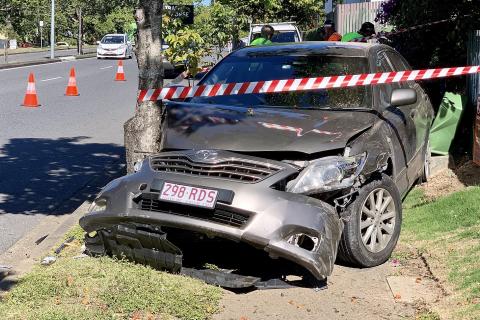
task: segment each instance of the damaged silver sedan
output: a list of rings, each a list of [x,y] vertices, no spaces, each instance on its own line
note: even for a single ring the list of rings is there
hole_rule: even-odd
[[[181,102],[169,102],[166,109],[163,152],[149,157],[136,165],[136,173],[114,180],[103,189],[79,224],[87,231],[86,242],[90,253],[122,256],[157,268],[178,272],[186,270],[184,262],[192,253],[185,252],[192,243],[181,241],[190,236],[198,242],[219,239],[248,246],[275,259],[290,261],[316,280],[323,280],[331,274],[337,258],[354,266],[369,267],[381,264],[389,258],[399,237],[401,226],[402,198],[416,181],[427,178],[429,155],[428,138],[433,112],[427,97],[417,83],[401,84],[268,94],[252,94],[197,98]],[[343,43],[305,43],[240,49],[225,58],[202,79],[201,84],[227,83],[407,70],[409,64],[396,52],[387,46]],[[222,277],[219,269],[201,277],[209,282],[231,287],[247,287],[264,279],[246,276],[237,282],[231,269]],[[198,271],[190,270],[183,273],[198,276]],[[227,255],[237,255],[235,251],[228,251]]]

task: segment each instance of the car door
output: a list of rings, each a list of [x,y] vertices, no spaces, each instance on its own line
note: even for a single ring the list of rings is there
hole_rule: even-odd
[[[410,165],[409,163],[412,179],[418,178],[423,169],[426,144],[428,143],[430,127],[432,119],[432,109],[430,101],[426,93],[416,81],[411,81],[399,84],[403,88],[409,88],[414,89],[417,93],[417,97],[418,99],[414,110],[413,108],[410,115],[412,118],[415,126],[416,138],[416,147]],[[404,58],[395,51],[387,51],[386,53],[390,62],[397,71],[411,70],[411,68]]]
[[[406,190],[415,181],[411,174],[410,165],[416,151],[416,135],[415,124],[413,119],[417,106],[416,104],[397,107],[390,104],[391,95],[394,89],[398,89],[402,86],[395,84],[374,85],[374,100],[383,120],[385,121],[390,134],[393,162],[395,167],[397,184],[400,190]],[[379,73],[396,71],[394,67],[389,61],[386,54],[386,50],[380,50],[375,57],[375,62],[374,71]]]

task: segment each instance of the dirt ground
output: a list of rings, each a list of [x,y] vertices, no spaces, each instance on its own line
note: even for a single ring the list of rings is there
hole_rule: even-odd
[[[455,168],[446,170],[431,178],[429,182],[422,185],[421,187],[424,191],[426,196],[431,199],[442,197],[461,190],[469,186],[473,186],[480,185],[480,166],[478,166],[471,161],[464,162],[466,163],[461,163]]]
[[[392,259],[382,266],[370,269],[356,269],[336,265],[334,272],[328,280],[328,287],[319,291],[307,288],[255,291],[243,294],[226,291],[221,306],[222,312],[216,315],[215,320],[227,320],[308,319],[412,319],[429,309],[429,305],[436,305],[437,311],[439,303],[448,298],[444,289],[433,276],[425,261],[418,256],[414,248],[408,248],[400,243]],[[459,191],[469,186],[480,185],[480,167],[469,161],[462,161],[456,168],[446,170],[431,178],[429,182],[421,186],[428,198],[433,199]]]
[[[438,287],[420,258],[414,257],[414,253],[406,253],[411,249],[401,248],[401,256],[410,255],[408,259],[393,259],[381,266],[369,269],[356,269],[336,265],[333,275],[328,279],[328,287],[319,291],[309,288],[301,288],[255,291],[244,294],[239,294],[226,291],[221,305],[222,312],[214,317],[215,320],[232,320],[303,319],[307,320],[332,319],[413,319],[422,310],[425,305],[439,300],[443,295],[442,290]]]

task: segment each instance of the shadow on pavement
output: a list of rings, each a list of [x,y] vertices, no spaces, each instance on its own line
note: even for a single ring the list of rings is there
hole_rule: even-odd
[[[49,139],[30,138],[12,139],[0,149],[0,215],[5,213],[18,214],[65,214],[70,213],[75,209],[90,195],[94,194],[110,180],[124,173],[124,148],[114,144],[85,143],[89,137],[73,137],[71,138]]]

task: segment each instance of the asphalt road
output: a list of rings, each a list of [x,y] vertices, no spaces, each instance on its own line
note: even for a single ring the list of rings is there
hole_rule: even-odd
[[[3,252],[39,222],[45,216],[51,214],[70,214],[88,195],[79,191],[90,185],[88,193],[95,189],[97,183],[110,174],[114,174],[123,165],[123,123],[133,115],[137,88],[137,68],[134,60],[125,61],[126,82],[113,82],[116,69],[116,61],[108,60],[85,59],[83,60],[4,70],[0,70],[0,253]],[[34,73],[37,81],[36,86],[41,107],[37,108],[26,108],[21,106],[27,85],[27,77],[30,72]],[[77,79],[80,97],[68,97],[64,95],[70,67],[76,67]]]
[[[50,51],[44,51],[46,52],[41,52],[25,53],[8,55],[7,62],[10,63],[14,63],[32,61],[48,59],[50,58]],[[55,50],[55,57],[73,56],[77,54],[77,49],[71,49],[67,50]],[[3,53],[3,50],[0,50],[0,65],[6,64]],[[84,49],[84,53],[88,53],[95,52],[96,48],[87,48],[89,49]]]

